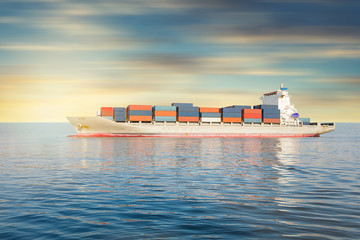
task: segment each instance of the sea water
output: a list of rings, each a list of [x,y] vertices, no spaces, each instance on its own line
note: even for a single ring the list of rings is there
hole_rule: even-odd
[[[88,138],[68,137],[76,132],[69,123],[0,123],[0,239],[211,239],[360,239],[360,123],[338,123],[335,131],[316,138]]]

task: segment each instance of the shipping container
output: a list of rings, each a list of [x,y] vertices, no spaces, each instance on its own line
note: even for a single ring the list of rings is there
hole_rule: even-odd
[[[200,122],[221,122],[221,118],[219,116],[218,118],[214,117],[201,117],[200,120]]]
[[[269,105],[263,104],[265,105],[259,105],[253,106],[253,109],[278,109],[278,105]]]
[[[204,107],[200,107],[199,110],[200,113],[206,112],[209,113],[220,113],[220,108],[216,108]]]
[[[240,112],[241,114],[242,110],[241,108],[232,108],[228,107],[226,108],[222,108],[221,111],[222,113],[226,113],[224,112],[229,113]]]
[[[152,120],[152,116],[128,116],[128,120],[131,121],[138,121],[151,122]]]
[[[260,113],[244,113],[243,116],[243,118],[248,118],[252,119],[250,118],[257,119],[262,119],[262,114]]]
[[[278,109],[272,108],[274,109],[268,108],[270,109],[262,109],[262,112],[271,113],[280,113],[280,109]]]
[[[176,122],[176,117],[168,116],[155,116],[154,120],[158,122]]]
[[[179,112],[199,112],[199,108],[197,107],[180,106],[179,106],[177,108],[178,113]]]
[[[173,106],[180,107],[178,106],[187,107],[193,107],[193,103],[172,103],[171,106]]]
[[[113,121],[113,116],[102,116],[102,117],[107,119]]]
[[[124,116],[116,116],[115,114],[114,119],[114,121],[119,122],[125,122],[126,121],[126,117]]]
[[[114,114],[116,112],[125,112],[125,107],[114,107],[113,110]]]
[[[199,112],[179,112],[176,114],[180,117],[199,117]]]
[[[177,107],[175,106],[161,106],[157,105],[153,107],[153,110],[156,111],[176,111],[177,109]]]
[[[267,118],[280,118],[280,113],[274,113],[276,114],[272,113],[263,113],[263,117],[264,119]]]
[[[111,107],[101,107],[101,116],[113,116],[113,108]]]
[[[152,105],[129,105],[127,108],[127,110],[141,110],[148,111],[152,111]]]
[[[199,122],[199,117],[180,117],[179,115],[178,120],[180,122]]]
[[[256,118],[245,118],[242,120],[246,123],[261,123],[262,121],[261,117],[260,119]]]
[[[217,112],[200,112],[200,117],[204,117],[208,118],[208,117],[212,118],[210,117],[215,118],[221,118],[221,113]]]
[[[262,110],[260,109],[243,109],[243,114],[249,114],[247,113],[252,114],[261,114],[262,112]]]
[[[130,110],[128,113],[129,116],[152,116],[152,111],[138,110]]]
[[[126,117],[126,113],[124,112],[114,112],[114,117]]]
[[[233,122],[237,123],[241,123],[242,122],[242,118],[240,117],[223,117],[222,120],[222,122],[227,123]]]
[[[304,122],[302,123],[306,122],[310,122],[310,118],[299,118],[299,121]]]
[[[175,117],[177,116],[177,112],[175,111],[154,111],[154,116],[175,116]]]
[[[273,123],[280,124],[280,122],[281,122],[279,118],[264,118],[263,121],[265,123]]]
[[[236,117],[240,118],[242,117],[242,113],[240,112],[224,112],[223,114],[222,112],[222,117],[231,117],[229,118]]]
[[[229,108],[244,109],[251,109],[251,106],[243,105],[231,105],[233,106],[229,106],[225,108]]]

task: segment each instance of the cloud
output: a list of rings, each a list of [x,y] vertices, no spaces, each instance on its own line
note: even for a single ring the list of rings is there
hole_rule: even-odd
[[[117,66],[120,70],[137,71],[145,71],[150,74],[159,73],[161,74],[166,73],[192,75],[236,75],[276,76],[302,76],[311,74],[314,72],[309,69],[298,70],[292,69],[278,69],[271,66],[272,60],[257,56],[250,56],[238,57],[228,56],[206,57],[201,57],[196,55],[176,54],[167,54],[140,54],[130,57],[125,60],[113,61],[105,65],[112,65],[115,70]]]
[[[235,27],[199,25],[197,26],[188,26],[189,36],[195,36],[194,41],[198,41],[221,44],[356,44],[360,43],[360,35],[358,27],[349,27],[323,26],[319,27],[309,26],[294,26],[286,28],[282,28],[274,26],[270,26],[262,28],[260,27],[255,27],[256,31],[240,27]],[[195,34],[196,31],[199,34]]]

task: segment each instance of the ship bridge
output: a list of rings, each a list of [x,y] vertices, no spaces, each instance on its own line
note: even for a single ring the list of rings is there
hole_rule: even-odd
[[[280,116],[281,124],[284,125],[291,125],[298,126],[299,124],[299,118],[298,120],[299,115],[294,105],[290,103],[290,96],[287,90],[289,88],[285,88],[283,83],[282,83],[279,90],[263,94],[263,95],[260,99],[264,105],[277,105],[279,110],[280,110]]]

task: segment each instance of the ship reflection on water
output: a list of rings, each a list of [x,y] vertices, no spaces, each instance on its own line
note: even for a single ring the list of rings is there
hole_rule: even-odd
[[[291,180],[291,168],[285,166],[295,164],[297,159],[299,139],[288,138],[170,138],[81,138],[75,140],[82,156],[79,162],[79,167],[90,168],[95,171],[112,171],[122,173],[130,183],[135,178],[137,183],[141,182],[148,184],[152,181],[161,183],[163,187],[167,188],[166,184],[176,184],[189,191],[186,195],[196,195],[201,193],[202,197],[207,196],[216,197],[223,199],[225,190],[234,194],[238,194],[246,198],[253,198],[276,199],[276,193],[269,195],[270,191],[274,191]],[[258,189],[268,193],[262,196],[250,189]],[[239,192],[239,188],[244,191]],[[236,193],[232,189],[236,189]]]

